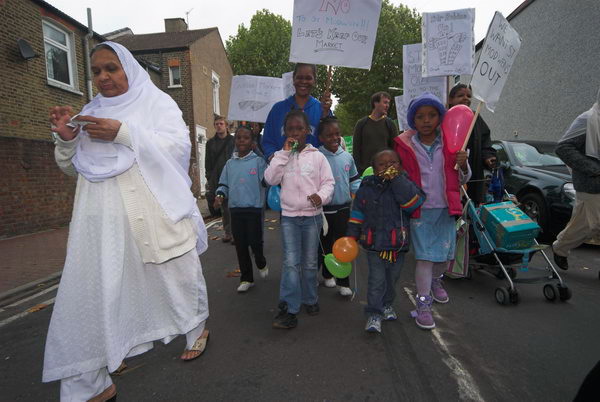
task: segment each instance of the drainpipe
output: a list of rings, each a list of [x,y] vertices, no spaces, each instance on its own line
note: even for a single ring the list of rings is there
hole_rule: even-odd
[[[93,35],[92,21],[91,8],[87,8],[88,26],[88,32],[85,36],[83,41],[84,51],[85,76],[86,84],[88,100],[90,102],[93,98],[92,86],[91,71],[90,46],[90,40],[92,39]]]

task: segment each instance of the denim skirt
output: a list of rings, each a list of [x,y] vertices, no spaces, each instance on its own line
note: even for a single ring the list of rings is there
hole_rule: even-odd
[[[447,208],[422,209],[420,218],[415,219],[411,219],[411,242],[413,251],[415,255],[415,259],[436,262],[441,262],[453,260],[455,255],[456,235],[456,221],[454,216],[449,215]]]

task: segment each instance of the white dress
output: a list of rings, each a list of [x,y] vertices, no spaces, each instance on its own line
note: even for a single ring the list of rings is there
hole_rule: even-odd
[[[206,287],[198,254],[195,249],[162,264],[144,264],[132,235],[116,177],[95,184],[79,176],[73,214],[70,226],[66,261],[48,333],[44,359],[43,382],[52,381],[107,367],[110,372],[116,370],[124,358],[142,353],[152,348],[152,340],[162,340],[166,343],[178,335],[194,329],[208,317],[208,307]]]

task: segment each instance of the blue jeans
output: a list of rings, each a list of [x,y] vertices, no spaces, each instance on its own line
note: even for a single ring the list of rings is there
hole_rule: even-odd
[[[399,278],[404,261],[405,253],[403,252],[398,253],[397,261],[393,263],[379,258],[379,252],[373,251],[367,251],[367,257],[369,269],[368,278],[367,305],[364,312],[368,315],[382,315],[384,307],[391,306],[395,298],[395,286]]]
[[[311,305],[318,302],[317,286],[318,282],[317,278],[318,266],[319,236],[322,226],[322,215],[315,216],[302,216],[294,217],[282,216],[281,221],[284,256],[283,269],[280,285],[280,302],[287,303],[288,312],[295,315],[299,312],[301,304]]]

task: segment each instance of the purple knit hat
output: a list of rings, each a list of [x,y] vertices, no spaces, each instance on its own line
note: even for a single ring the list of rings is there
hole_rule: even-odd
[[[443,118],[446,112],[446,109],[440,100],[433,94],[428,92],[424,92],[423,94],[416,98],[411,101],[408,107],[407,112],[407,122],[411,129],[416,130],[414,122],[415,115],[418,109],[423,106],[431,106],[437,109],[440,115],[440,125],[443,120]]]

